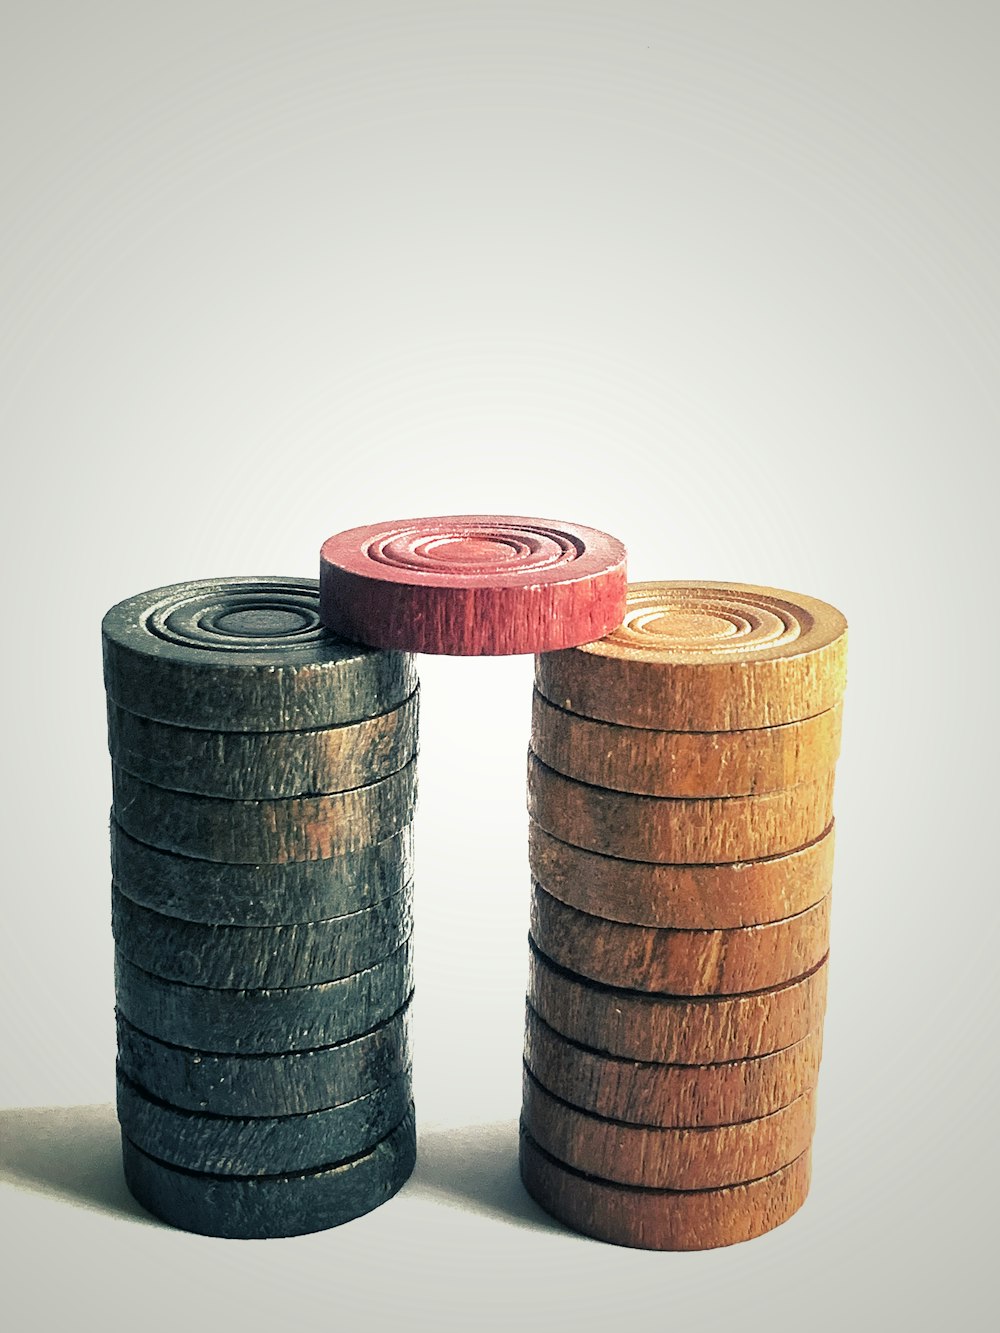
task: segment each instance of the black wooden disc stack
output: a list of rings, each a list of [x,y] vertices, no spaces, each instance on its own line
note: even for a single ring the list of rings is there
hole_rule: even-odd
[[[110,610],[102,623],[114,794],[111,833],[118,1039],[118,1106],[126,1180],[136,1199],[157,1216],[185,1230],[226,1237],[272,1237],[321,1230],[370,1211],[397,1191],[411,1172],[415,1154],[408,1025],[411,992],[411,825],[415,800],[417,684],[412,655],[350,645],[321,628],[315,580],[238,577],[173,585],[126,600]]]

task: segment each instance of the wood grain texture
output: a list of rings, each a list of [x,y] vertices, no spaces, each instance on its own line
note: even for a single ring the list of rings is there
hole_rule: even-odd
[[[787,790],[742,797],[688,799],[647,796],[611,791],[567,778],[544,765],[534,754],[528,753],[528,807],[530,816],[554,837],[593,852],[647,862],[679,864],[729,863],[770,857],[800,848],[820,837],[832,821],[833,771]]]
[[[397,1079],[411,1064],[409,1002],[398,1012],[366,1034],[321,1048],[276,1054],[229,1055],[193,1050],[160,1041],[134,1028],[119,1012],[117,1017],[118,1063],[126,1075],[161,1100],[182,1109],[234,1117],[295,1116],[356,1100]]]
[[[627,925],[577,911],[534,884],[531,901],[531,935],[542,952],[565,969],[608,986],[686,996],[741,993],[766,989],[804,975],[823,960],[829,949],[830,895],[797,916],[765,925],[718,931],[680,930]]]
[[[126,710],[167,723],[210,730],[259,731],[326,727],[376,716],[399,706],[418,686],[414,661],[408,654],[372,650],[337,638],[320,625],[318,584],[315,580],[277,577],[243,577],[176,584],[135,595],[109,609],[102,623],[105,685],[109,696]]]
[[[159,914],[134,903],[116,888],[112,892],[112,930],[119,952],[133,964],[154,975],[192,985],[228,989],[301,986],[344,978],[372,966],[400,948],[412,933],[412,893],[408,887],[400,893],[353,914],[324,921],[283,926],[208,926]]]
[[[534,1142],[551,1156],[586,1175],[613,1182],[657,1189],[700,1190],[739,1184],[765,1176],[795,1160],[810,1147],[815,1124],[814,1096],[811,1091],[764,1118],[716,1127],[668,1128],[633,1125],[605,1119],[572,1107],[548,1094],[525,1070],[523,1085],[522,1123]]]
[[[571,712],[613,723],[671,731],[715,732],[770,727],[809,718],[833,708],[843,695],[846,679],[847,626],[841,612],[817,599],[776,589],[734,583],[664,581],[629,584],[624,622],[603,639],[578,648],[541,655],[536,662],[536,687],[549,701]]]
[[[796,1161],[759,1180],[717,1190],[675,1191],[630,1187],[590,1178],[566,1167],[541,1150],[522,1129],[519,1166],[525,1188],[544,1210],[576,1231],[596,1239],[628,1247],[672,1251],[702,1250],[739,1243],[766,1233],[789,1219],[805,1202],[810,1184],[810,1153],[804,1152]]]
[[[399,771],[417,754],[418,692],[413,693],[398,709],[363,721],[314,730],[253,732],[212,731],[174,726],[144,718],[108,701],[109,749],[115,766],[153,785],[173,790],[230,799],[267,799],[328,794],[364,786]]]
[[[363,909],[399,893],[413,878],[413,836],[411,823],[381,842],[316,861],[294,861],[272,864],[233,864],[178,855],[134,839],[111,818],[111,861],[113,878],[131,900],[165,915],[209,925],[258,926],[296,924],[346,915]]]
[[[387,839],[412,821],[416,800],[416,760],[412,760],[403,770],[368,786],[322,796],[289,798],[267,801],[237,801],[170,791],[144,782],[113,767],[114,819],[135,839],[185,856],[237,864],[274,863],[328,859]]]
[[[662,1127],[716,1126],[768,1116],[816,1086],[822,1050],[822,1029],[785,1049],[751,1059],[703,1065],[658,1064],[614,1057],[567,1040],[550,1028],[527,1005],[525,1049],[525,1062],[542,1087],[571,1105],[609,1119]]]
[[[548,767],[564,775],[586,783],[625,792],[666,797],[717,797],[751,795],[793,787],[834,769],[840,746],[842,708],[840,704],[814,717],[781,726],[738,731],[708,732],[662,731],[597,721],[570,713],[548,701],[535,690],[533,698],[531,748]]]
[[[409,998],[413,989],[411,948],[409,943],[385,960],[362,972],[340,980],[300,987],[238,990],[192,986],[159,978],[134,966],[115,949],[116,1000],[119,1011],[136,1029],[167,1043],[220,1054],[273,1054],[326,1046],[368,1032],[395,1014]]]
[[[825,1010],[827,967],[825,962],[802,978],[779,987],[743,995],[683,998],[605,987],[576,977],[546,959],[532,943],[529,960],[528,1001],[542,1019],[560,1035],[596,1050],[635,1060],[671,1064],[708,1064],[753,1058],[789,1047],[821,1027]]]
[[[571,845],[549,834],[533,819],[529,823],[529,863],[532,876],[548,893],[570,906],[603,918],[643,926],[682,929],[732,929],[786,919],[814,906],[830,893],[833,875],[834,834],[832,825],[819,839],[795,851],[771,858],[718,865],[659,864],[607,856]]]
[[[464,515],[402,520],[352,529],[329,538],[321,549],[320,592],[323,624],[341,636],[380,647],[439,654],[484,655],[542,652],[598,638],[619,624],[625,607],[625,547],[610,535],[578,524],[500,515]]]
[[[151,1213],[176,1227],[199,1234],[241,1239],[302,1235],[340,1225],[375,1209],[396,1193],[410,1176],[417,1156],[413,1108],[394,1131],[363,1156],[302,1174],[258,1177],[222,1176],[189,1172],[158,1162],[122,1136],[123,1160],[126,1182],[135,1199]]]
[[[176,1108],[154,1098],[119,1072],[117,1078],[117,1114],[123,1132],[132,1143],[156,1160],[189,1170],[227,1176],[255,1176],[288,1174],[315,1169],[368,1152],[402,1122],[412,1101],[411,1077],[406,1070],[389,1083],[354,1101],[302,1114],[273,1117],[233,1117],[205,1114]]]

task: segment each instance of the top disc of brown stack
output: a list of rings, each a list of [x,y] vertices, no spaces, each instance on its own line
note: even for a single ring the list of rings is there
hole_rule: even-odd
[[[776,726],[808,718],[835,706],[845,689],[847,620],[833,607],[812,597],[765,587],[715,582],[660,581],[629,584],[624,621],[604,639],[566,650],[537,656],[536,685],[542,696],[570,712],[623,725],[675,731],[725,731]]]
[[[611,535],[581,525],[512,516],[466,515],[402,520],[352,529],[330,537],[322,546],[320,579],[321,615],[326,628],[346,638],[380,648],[450,655],[499,655],[548,652],[597,639],[619,624],[626,605],[625,547]]]

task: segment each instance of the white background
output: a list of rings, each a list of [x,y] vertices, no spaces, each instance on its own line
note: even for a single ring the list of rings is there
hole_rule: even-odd
[[[82,1324],[110,1330],[343,1328],[538,1329],[984,1327],[995,1201],[995,838],[996,611],[987,560],[995,552],[998,316],[996,7],[987,2],[671,3],[56,3],[34,0],[1,12],[0,433],[4,455],[4,847],[0,1184],[4,1304],[16,1330]],[[326,534],[378,518],[482,510],[575,520],[608,529],[628,543],[632,578],[715,578],[774,584],[834,601],[851,621],[830,1001],[812,1194],[801,1214],[770,1236],[731,1250],[685,1256],[628,1252],[579,1238],[548,1222],[519,1189],[515,1161],[527,917],[524,793],[531,660],[422,659],[416,1058],[421,1164],[395,1202],[344,1229],[290,1241],[235,1243],[192,1237],[154,1224],[123,1191],[113,1111],[113,1001],[106,824],[110,796],[99,647],[100,615],[124,595],[179,579],[240,573],[312,574]]]

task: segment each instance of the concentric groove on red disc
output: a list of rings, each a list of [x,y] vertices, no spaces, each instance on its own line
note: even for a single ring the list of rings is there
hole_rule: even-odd
[[[585,544],[572,534],[528,525],[505,527],[486,522],[471,532],[458,526],[429,535],[418,526],[373,539],[366,551],[373,561],[402,570],[455,577],[484,577],[543,570],[568,563],[585,554]]]

